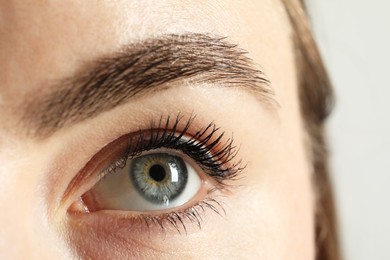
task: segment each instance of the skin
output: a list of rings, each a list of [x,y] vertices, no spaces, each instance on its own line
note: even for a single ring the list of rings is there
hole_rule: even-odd
[[[101,258],[194,259],[314,259],[314,221],[313,198],[309,162],[305,152],[305,138],[299,107],[296,74],[290,24],[280,1],[263,0],[255,1],[156,1],[97,1],[93,4],[89,1],[15,1],[0,2],[0,192],[0,257],[8,259],[65,259],[83,257]],[[187,224],[188,234],[181,234],[168,227],[165,233],[153,228],[149,231],[133,231],[127,222],[116,221],[115,216],[99,222],[99,215],[93,220],[84,221],[70,218],[67,212],[71,201],[78,199],[74,193],[64,202],[63,195],[73,178],[102,147],[123,135],[137,130],[164,115],[179,113],[188,118],[194,112],[197,116],[195,126],[207,126],[212,120],[230,137],[233,133],[235,145],[241,146],[238,157],[248,164],[231,190],[221,192],[221,201],[226,211],[226,216],[220,216],[206,208],[201,230],[192,223]],[[127,103],[92,118],[62,129],[49,137],[34,139],[27,135],[21,120],[21,109],[32,93],[47,93],[53,86],[46,83],[74,75],[82,63],[113,52],[130,43],[167,33],[180,33],[197,32],[228,36],[228,40],[248,51],[248,56],[261,66],[270,80],[278,106],[270,107],[249,91],[181,82],[170,88],[136,98]],[[76,192],[85,192],[86,187],[79,186]]]

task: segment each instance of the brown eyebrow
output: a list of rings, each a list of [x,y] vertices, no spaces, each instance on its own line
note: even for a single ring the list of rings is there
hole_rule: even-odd
[[[231,87],[242,87],[253,90],[266,99],[270,99],[272,92],[264,73],[257,68],[251,59],[247,57],[247,53],[236,45],[228,42],[225,37],[219,37],[206,34],[189,33],[180,35],[170,34],[131,44],[118,52],[88,63],[84,66],[74,76],[59,81],[51,92],[41,95],[35,94],[33,98],[25,103],[25,111],[22,121],[29,133],[35,137],[42,138],[49,136],[59,129],[96,116],[100,113],[111,109],[126,102],[130,99],[147,91],[154,91],[167,84],[182,79],[189,79],[194,83],[220,83],[224,86]]]

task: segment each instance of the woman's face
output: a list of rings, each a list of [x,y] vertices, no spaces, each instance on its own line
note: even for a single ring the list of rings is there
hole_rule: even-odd
[[[269,0],[249,1],[100,1],[83,1],[16,0],[0,2],[0,137],[0,254],[2,258],[45,258],[50,259],[80,257],[95,259],[134,258],[157,259],[314,259],[314,224],[313,196],[310,179],[310,163],[305,153],[305,136],[299,111],[296,72],[290,26],[282,2]]]

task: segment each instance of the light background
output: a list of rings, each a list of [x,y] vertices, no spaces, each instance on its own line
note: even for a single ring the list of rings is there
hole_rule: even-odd
[[[350,260],[390,260],[390,115],[390,1],[380,0],[308,0],[307,2],[316,37],[334,84],[337,96],[337,105],[329,123],[329,137],[331,142],[333,178],[335,183],[336,194],[340,219],[342,243],[345,259]]]

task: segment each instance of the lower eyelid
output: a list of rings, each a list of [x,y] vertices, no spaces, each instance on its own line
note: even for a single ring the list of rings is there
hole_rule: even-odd
[[[178,209],[168,212],[155,215],[146,215],[142,213],[138,213],[134,215],[129,212],[123,211],[121,212],[108,210],[104,211],[100,211],[88,214],[70,214],[69,219],[70,225],[78,223],[83,223],[83,228],[90,229],[100,229],[100,232],[109,232],[115,235],[118,230],[126,230],[131,233],[131,237],[146,238],[152,234],[157,235],[159,234],[163,236],[177,234],[182,235],[200,231],[206,218],[210,213],[219,215],[221,217],[226,217],[226,212],[221,200],[222,196],[215,198],[209,194],[202,200],[182,210]]]
[[[84,214],[79,211],[69,211],[69,219],[73,222],[81,221],[80,222],[91,226],[91,228],[108,228],[106,223],[115,223],[117,229],[127,229],[134,234],[141,236],[148,234],[179,234],[183,235],[189,231],[196,232],[200,230],[208,212],[224,216],[227,214],[220,198],[226,198],[224,191],[218,189],[206,180],[204,181],[202,190],[189,202],[179,207],[161,211],[149,212],[140,212],[109,210],[105,210]],[[109,230],[113,233],[114,226],[110,225]]]
[[[210,224],[216,222],[210,218],[213,211],[203,205],[204,211],[198,207],[198,211],[201,216],[201,227],[184,217],[182,218],[185,228],[177,221],[177,228],[166,220],[162,222],[162,226],[156,221],[146,226],[144,219],[129,219],[128,217],[118,218],[112,216],[109,212],[102,212],[95,214],[88,215],[88,220],[85,215],[78,215],[74,216],[69,219],[69,224],[72,228],[68,234],[67,240],[74,249],[75,253],[81,258],[94,259],[102,257],[112,259],[120,259],[124,257],[130,259],[143,259],[146,255],[160,258],[167,253],[167,257],[172,250],[160,251],[174,245],[176,249],[182,243],[188,244],[192,235],[196,235],[200,230],[205,228],[205,221],[210,220]],[[220,210],[223,217],[223,210]],[[222,219],[218,215],[217,219]]]

